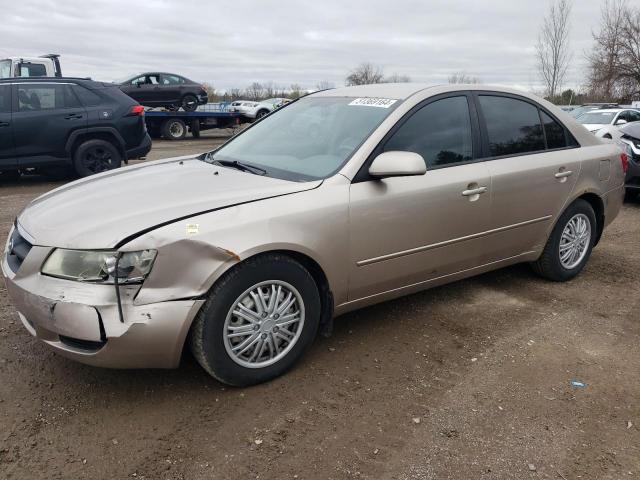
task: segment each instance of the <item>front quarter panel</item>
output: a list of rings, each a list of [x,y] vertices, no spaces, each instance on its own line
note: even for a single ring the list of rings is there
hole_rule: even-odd
[[[347,299],[348,231],[348,206],[349,180],[337,174],[315,189],[235,206],[182,220],[152,231],[131,241],[120,250],[131,251],[149,248],[157,249],[158,256],[152,270],[134,301],[138,305],[204,296],[221,275],[236,264],[259,253],[287,250],[306,255],[319,264],[326,276],[337,304]]]

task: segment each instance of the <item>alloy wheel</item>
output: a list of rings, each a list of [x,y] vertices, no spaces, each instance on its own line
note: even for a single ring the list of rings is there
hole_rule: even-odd
[[[567,223],[560,238],[559,251],[560,262],[564,268],[571,270],[580,264],[584,258],[589,248],[591,236],[591,223],[589,219],[586,215],[580,213],[573,216]]]

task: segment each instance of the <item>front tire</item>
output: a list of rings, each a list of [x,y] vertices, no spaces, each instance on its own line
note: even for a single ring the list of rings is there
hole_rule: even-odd
[[[262,118],[268,114],[271,113],[267,110],[263,109],[263,110],[258,111],[255,118],[258,120]]]
[[[120,167],[122,163],[122,156],[116,147],[108,141],[98,139],[94,139],[83,142],[76,150],[74,154],[74,170],[79,177],[86,177],[95,174],[100,173]]]
[[[235,386],[247,386],[265,382],[283,374],[295,364],[311,344],[317,333],[320,319],[320,297],[318,289],[310,273],[299,263],[287,256],[278,254],[269,254],[245,261],[226,273],[214,286],[192,325],[189,342],[195,358],[208,373],[223,383]]]
[[[588,202],[582,199],[578,199],[569,206],[560,217],[551,234],[539,259],[532,264],[534,271],[543,277],[553,281],[568,281],[580,273],[588,261],[597,236],[597,222],[594,210]]]

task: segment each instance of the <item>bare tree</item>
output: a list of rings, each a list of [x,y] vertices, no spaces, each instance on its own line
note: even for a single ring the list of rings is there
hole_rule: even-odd
[[[290,89],[290,93],[289,91],[288,97],[293,99],[298,98],[304,94],[302,87],[298,84],[291,84]]]
[[[319,90],[323,90],[335,88],[335,84],[327,80],[320,80],[316,85],[316,89]]]
[[[250,86],[246,88],[244,92],[244,96],[246,96],[248,100],[259,100],[264,99],[265,89],[261,83],[257,82],[253,82]]]
[[[566,74],[571,58],[571,54],[569,50],[569,19],[572,7],[571,0],[553,0],[548,13],[544,18],[536,46],[536,56],[539,73],[544,82],[547,95],[553,99],[560,90]]]
[[[640,23],[640,7],[630,7],[626,0],[606,0],[601,10],[601,18],[599,30],[593,33],[595,44],[593,50],[587,57],[589,61],[589,93],[591,98],[609,101],[614,99],[621,101],[627,100],[640,93]]]
[[[382,68],[367,62],[362,64],[352,71],[346,78],[346,86],[370,84],[383,83],[384,77]]]
[[[383,83],[407,83],[411,82],[411,78],[409,76],[396,73],[393,74],[385,78]]]
[[[478,77],[474,76],[468,75],[464,72],[456,72],[448,77],[448,84],[478,84],[482,82]]]

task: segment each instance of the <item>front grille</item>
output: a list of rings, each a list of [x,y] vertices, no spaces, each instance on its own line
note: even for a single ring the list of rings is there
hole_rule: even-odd
[[[101,349],[106,343],[106,341],[94,341],[84,340],[66,336],[60,335],[59,334],[59,338],[62,343],[73,348],[89,351],[96,351]]]
[[[10,239],[9,250],[7,256],[7,262],[12,271],[16,274],[32,247],[32,244],[28,242],[25,238],[21,236],[17,228],[14,229]]]

